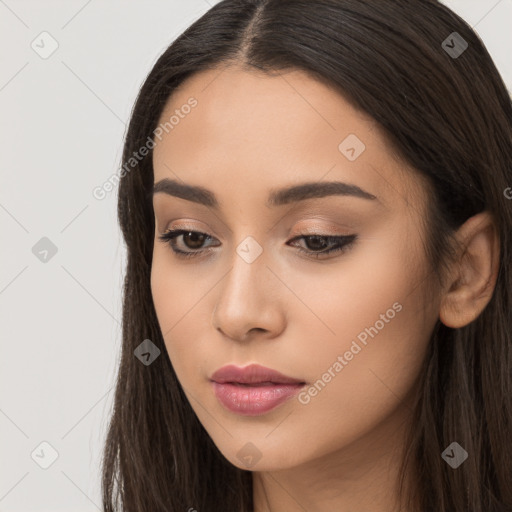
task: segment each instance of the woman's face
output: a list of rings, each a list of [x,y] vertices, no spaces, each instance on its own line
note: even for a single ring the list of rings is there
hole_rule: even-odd
[[[297,70],[273,77],[232,67],[194,74],[171,98],[160,121],[168,123],[154,149],[154,181],[173,180],[181,187],[162,187],[154,194],[155,234],[151,281],[154,304],[170,360],[193,410],[221,452],[233,464],[243,469],[266,470],[286,469],[357,446],[377,452],[382,445],[386,449],[409,411],[407,404],[439,312],[439,297],[424,291],[433,277],[424,257],[422,222],[426,207],[425,183],[392,158],[390,148],[372,119],[354,109],[338,93]],[[265,366],[300,382],[295,385],[264,384],[261,376],[259,385],[215,384],[211,380],[217,370],[226,365],[242,367],[252,364]],[[174,249],[188,253],[190,258],[174,252],[169,242],[158,237],[173,228],[198,233],[182,234],[173,239]],[[299,186],[311,183],[309,192]],[[199,186],[203,192],[191,194]]]

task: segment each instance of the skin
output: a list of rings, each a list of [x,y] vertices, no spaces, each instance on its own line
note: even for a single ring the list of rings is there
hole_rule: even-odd
[[[445,286],[436,282],[424,254],[422,221],[428,200],[424,180],[392,156],[389,145],[373,119],[352,107],[339,93],[298,70],[272,76],[234,66],[199,73],[189,78],[169,100],[161,119],[165,121],[193,95],[199,104],[157,143],[153,156],[155,184],[164,177],[210,189],[221,202],[219,210],[162,193],[154,194],[155,234],[151,281],[154,304],[172,365],[195,413],[223,455],[235,466],[253,471],[255,511],[358,511],[387,512],[399,510],[396,500],[396,480],[404,433],[411,417],[410,400],[432,331],[438,318],[452,327],[464,326],[478,316],[490,299],[497,272],[497,241],[490,216],[484,213],[469,220],[457,233],[466,250],[452,267]],[[364,329],[374,325],[397,302],[403,307],[381,329],[306,405],[295,397],[266,414],[250,418],[226,410],[216,399],[208,378],[223,365],[259,363],[312,385],[326,373]],[[376,196],[377,200],[335,195],[270,208],[264,205],[270,190],[306,182],[341,181],[358,186]],[[298,247],[314,252],[315,246],[293,238],[314,233],[325,236],[358,234],[354,246],[320,260],[299,252]],[[186,228],[212,236],[202,246],[182,236],[176,240],[179,249],[190,252],[212,246],[212,252],[181,260],[158,236],[171,228]],[[355,134],[367,146],[355,161],[349,161],[337,147],[350,134]],[[238,255],[236,248],[248,235],[254,238],[264,251],[250,264]],[[251,442],[260,460],[250,468],[240,458]],[[413,471],[408,485],[414,485]]]

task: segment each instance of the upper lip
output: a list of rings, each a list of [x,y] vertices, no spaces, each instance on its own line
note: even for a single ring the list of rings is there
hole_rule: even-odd
[[[256,364],[252,364],[242,368],[234,365],[227,365],[214,372],[210,380],[220,383],[235,383],[250,384],[270,382],[276,384],[304,384],[304,381],[286,376],[275,370]]]

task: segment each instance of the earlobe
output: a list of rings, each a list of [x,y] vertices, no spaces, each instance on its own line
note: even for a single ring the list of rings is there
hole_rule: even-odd
[[[465,326],[477,318],[487,305],[493,294],[498,274],[500,250],[499,235],[492,216],[489,212],[482,212],[468,219],[459,229],[456,236],[461,245],[461,248],[458,259],[453,266],[453,272],[441,302],[439,317],[442,323],[449,327],[458,328]]]

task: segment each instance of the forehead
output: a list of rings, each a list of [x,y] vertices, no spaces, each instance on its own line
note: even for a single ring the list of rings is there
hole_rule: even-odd
[[[395,158],[377,123],[367,114],[356,109],[338,92],[301,71],[293,70],[270,76],[257,70],[249,71],[236,67],[220,67],[198,73],[186,80],[170,97],[159,121],[160,126],[168,123],[153,151],[154,183],[164,178],[178,178],[189,184],[200,185],[218,191],[221,198],[228,183],[231,193],[252,195],[286,185],[308,181],[337,180],[357,185],[377,196],[382,204],[391,207],[400,199],[406,204],[410,203],[412,194],[422,196],[424,183]]]

